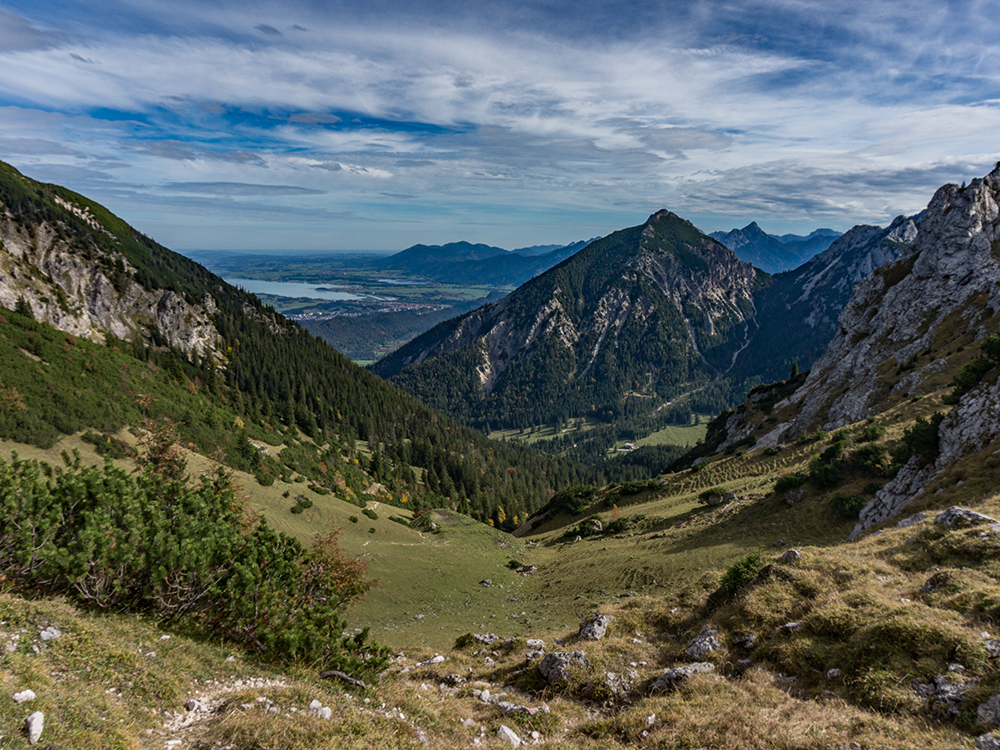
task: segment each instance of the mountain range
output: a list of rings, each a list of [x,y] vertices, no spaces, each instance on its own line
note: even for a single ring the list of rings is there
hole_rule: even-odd
[[[683,399],[697,411],[712,412],[737,402],[752,385],[785,377],[795,364],[806,370],[836,331],[836,319],[858,281],[894,258],[916,237],[919,218],[899,218],[888,228],[857,226],[841,237],[822,229],[810,237],[830,246],[794,270],[770,276],[676,215],[664,210],[652,215],[645,224],[603,237],[499,301],[440,324],[374,365],[372,370],[428,403],[473,425],[512,428],[582,417],[611,423],[628,414],[652,413]],[[753,231],[778,248],[789,247],[763,234],[753,223]]]
[[[741,259],[769,273],[778,273],[796,268],[817,254],[826,250],[842,233],[823,228],[815,230],[806,236],[787,234],[778,236],[765,233],[754,221],[741,229],[733,229],[728,232],[718,231],[708,235],[730,249]]]
[[[498,286],[518,286],[584,248],[591,240],[575,242],[564,246],[547,245],[535,246],[508,251],[501,248],[480,244],[473,244],[464,241],[431,246],[418,244],[390,256],[371,262],[370,267],[385,273],[399,273],[436,281],[458,284]]]

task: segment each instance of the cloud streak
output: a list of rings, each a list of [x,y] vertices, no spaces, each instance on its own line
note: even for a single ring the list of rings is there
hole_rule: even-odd
[[[938,183],[981,175],[1000,154],[1000,27],[984,5],[913,0],[861,6],[842,0],[694,0],[676,3],[499,1],[486,6],[410,0],[327,3],[295,0],[276,15],[268,4],[179,0],[168,13],[150,0],[113,0],[88,13],[85,3],[59,0],[43,9],[15,0],[0,15],[9,31],[0,33],[0,103],[18,117],[0,121],[0,153],[25,169],[78,170],[74,189],[152,195],[202,185],[200,195],[274,200],[274,228],[294,244],[294,211],[327,218],[330,236],[349,249],[464,239],[516,246],[563,241],[635,223],[664,205],[712,230],[758,221],[771,231],[808,231],[820,222],[841,228],[919,209]],[[185,230],[185,214],[153,213],[145,206],[131,219],[152,221],[185,247],[204,227]],[[361,217],[383,217],[399,238],[375,237]],[[227,247],[254,246],[256,234],[233,228]],[[476,227],[472,236],[457,237],[455,226]]]

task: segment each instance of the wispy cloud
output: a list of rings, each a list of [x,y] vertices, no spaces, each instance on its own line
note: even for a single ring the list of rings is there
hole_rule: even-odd
[[[173,182],[163,186],[167,189],[185,193],[214,195],[245,196],[313,195],[322,195],[324,191],[289,185],[272,185],[228,182]]]
[[[183,185],[226,201],[238,197],[275,200],[274,223],[295,243],[294,209],[330,222],[327,233],[353,249],[377,241],[396,248],[418,240],[456,240],[454,226],[475,227],[473,239],[512,246],[565,241],[586,224],[587,236],[643,220],[649,211],[667,205],[710,229],[744,225],[753,218],[772,230],[807,231],[819,222],[843,228],[918,208],[941,181],[967,179],[987,170],[1000,150],[1000,25],[986,4],[916,0],[861,5],[847,0],[684,0],[677,3],[507,0],[458,6],[443,0],[344,0],[335,4],[291,0],[280,11],[263,2],[176,0],[168,13],[154,0],[110,0],[97,8],[78,0],[42,7],[14,0],[0,14],[0,104],[17,117],[0,118],[0,151],[27,168],[78,170],[77,187],[165,197]],[[374,239],[367,216],[395,225],[399,240]],[[187,221],[182,204],[165,201],[155,222]],[[218,217],[234,234],[228,248],[259,237]],[[94,165],[123,161],[114,171]],[[202,220],[189,235],[204,236]]]

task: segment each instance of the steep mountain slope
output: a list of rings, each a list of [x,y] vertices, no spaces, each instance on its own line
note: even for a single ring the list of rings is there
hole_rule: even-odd
[[[372,367],[429,403],[476,422],[515,426],[543,422],[571,412],[578,414],[613,411],[627,392],[639,397],[666,396],[726,372],[755,331],[753,293],[758,281],[755,270],[721,245],[699,233],[690,223],[667,211],[659,211],[642,226],[622,230],[596,242],[500,301],[438,326]]]
[[[1000,164],[992,173],[965,186],[947,185],[938,190],[922,216],[915,241],[894,264],[879,268],[860,283],[838,320],[837,333],[802,385],[771,404],[773,424],[766,426],[738,412],[727,417],[720,449],[748,439],[760,446],[779,446],[820,427],[829,431],[866,419],[873,419],[891,409],[934,393],[942,406],[939,416],[921,425],[912,438],[904,464],[894,467],[891,480],[863,507],[853,538],[911,505],[920,506],[931,494],[954,492],[975,476],[978,485],[995,470],[996,439],[1000,433],[1000,369],[1000,340],[995,336],[1000,320]],[[905,237],[913,230],[896,220]],[[937,393],[951,386],[952,392]]]
[[[827,249],[840,234],[831,230],[820,229],[805,237],[794,235],[775,236],[765,233],[754,221],[745,227],[724,232],[718,231],[708,235],[730,249],[741,259],[769,273],[778,273],[796,268],[817,254]]]
[[[22,388],[0,382],[5,409],[0,420],[0,437],[28,438],[35,413],[46,415],[46,430],[73,431],[86,427],[109,431],[141,424],[139,401],[146,416],[167,417],[177,424],[185,440],[208,452],[218,449],[242,468],[247,461],[263,482],[298,471],[328,491],[355,496],[362,481],[354,475],[359,464],[369,469],[368,483],[377,480],[391,487],[387,497],[398,504],[415,495],[419,503],[454,504],[486,521],[502,506],[510,520],[544,503],[548,491],[583,479],[581,468],[516,447],[499,445],[435,412],[354,364],[312,335],[191,261],[144,237],[104,208],[64,188],[38,183],[0,164],[0,302],[13,311],[4,344],[17,353],[4,364]],[[106,401],[123,400],[122,408],[94,411],[68,419],[43,402],[69,385],[77,394],[103,392]],[[41,323],[110,344],[107,355],[126,358],[105,368],[100,349],[88,350],[82,368],[70,338],[63,342]],[[251,437],[264,443],[294,445],[293,451],[262,456],[248,441]],[[183,397],[155,396],[148,381],[162,381],[162,387],[187,393]],[[368,456],[356,447],[357,441],[367,442]],[[507,470],[519,468],[514,480]]]
[[[963,337],[981,338],[992,332],[987,324],[1000,308],[1000,264],[997,259],[997,194],[999,170],[963,189],[950,184],[939,189],[927,207],[913,248],[893,265],[879,269],[861,283],[838,319],[838,330],[802,388],[791,401],[801,409],[795,421],[785,426],[789,435],[800,434],[818,422],[833,429],[842,424],[864,418],[894,402],[923,392],[924,385],[945,367],[939,357],[965,343]]]
[[[0,161],[0,249],[0,304],[9,309],[19,307],[71,334],[103,342],[107,333],[125,340],[138,336],[148,340],[159,339],[190,357],[221,359],[221,340],[211,317],[216,311],[215,301],[204,286],[199,292],[181,276],[184,262],[179,256],[156,254],[153,243],[110,215],[104,208],[57,186],[42,188]],[[151,274],[157,274],[159,283],[151,284]]]
[[[741,378],[761,377],[766,381],[784,378],[795,361],[805,370],[823,353],[827,344],[837,331],[837,318],[850,298],[856,284],[880,267],[895,261],[916,238],[920,216],[910,218],[898,217],[888,228],[858,225],[832,242],[829,248],[794,270],[778,274],[755,296],[759,329],[750,345],[742,352],[734,373]]]

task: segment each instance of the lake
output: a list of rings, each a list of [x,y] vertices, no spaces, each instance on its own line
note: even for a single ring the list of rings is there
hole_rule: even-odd
[[[371,295],[361,295],[349,292],[332,290],[330,284],[322,283],[282,282],[229,277],[225,277],[226,282],[255,294],[265,294],[293,298],[305,298],[327,300],[352,300],[369,299],[388,300],[393,298],[387,297],[378,297]]]

